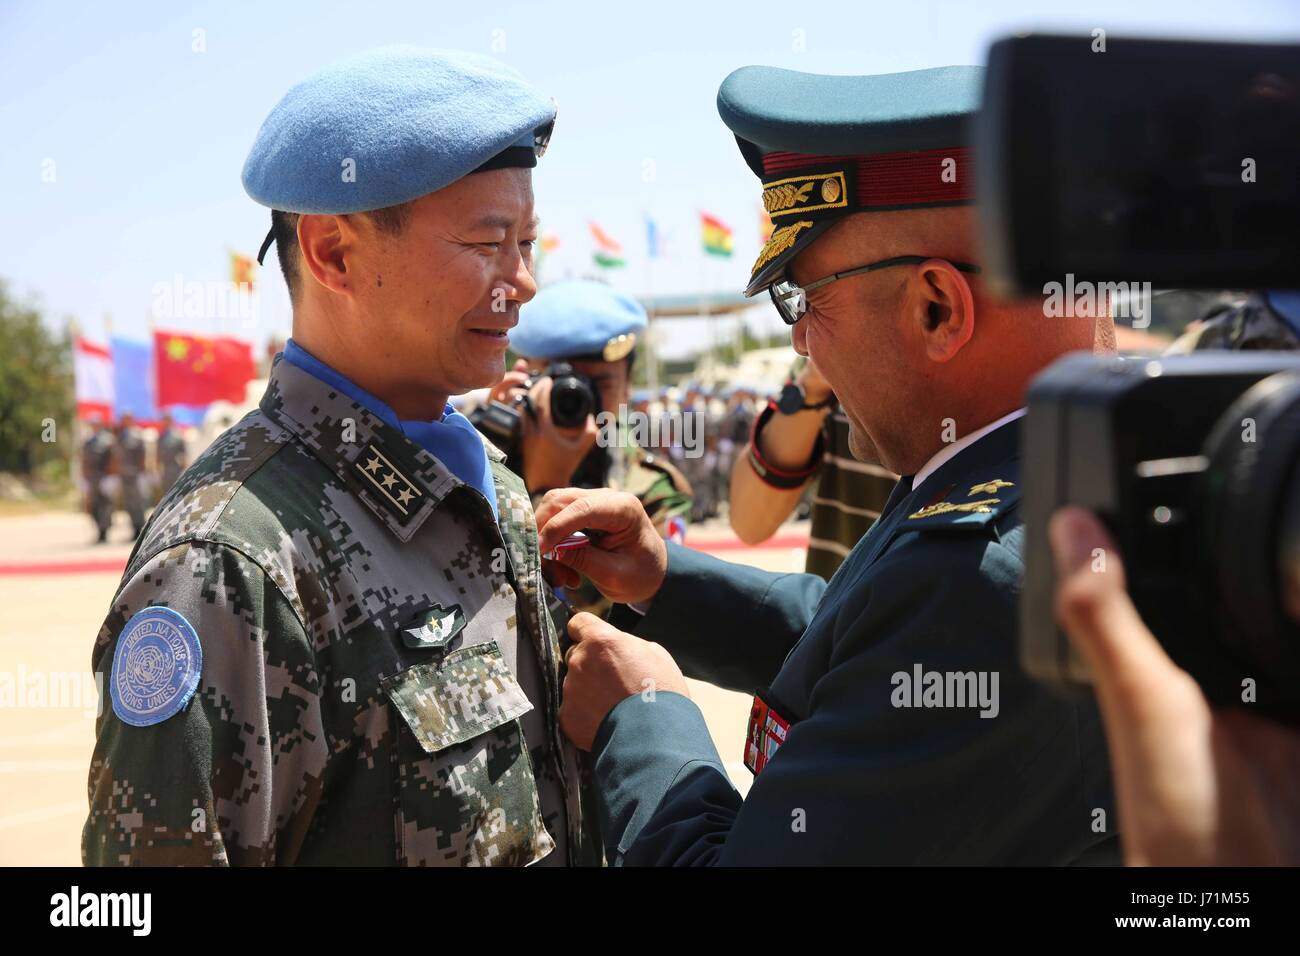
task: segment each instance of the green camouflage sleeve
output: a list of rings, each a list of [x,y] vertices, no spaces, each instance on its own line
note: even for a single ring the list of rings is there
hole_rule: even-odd
[[[83,830],[82,851],[85,865],[265,865],[293,862],[312,821],[328,752],[322,722],[319,680],[310,638],[285,597],[255,562],[230,547],[194,541],[167,549],[143,564],[120,590],[98,636],[91,668],[104,679],[105,694],[89,776],[89,815]],[[203,658],[196,691],[179,713],[147,726],[134,726],[121,720],[109,697],[115,650],[127,622],[141,609],[163,605],[181,614],[196,631]]]
[[[663,474],[650,487],[638,495],[648,516],[661,537],[668,537],[667,525],[671,518],[681,516],[689,516],[692,507],[693,495],[677,486],[669,475]]]

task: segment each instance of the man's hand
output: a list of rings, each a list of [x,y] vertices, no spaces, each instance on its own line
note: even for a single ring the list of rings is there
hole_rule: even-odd
[[[535,416],[523,413],[521,442],[525,483],[530,492],[569,485],[581,462],[596,443],[599,433],[593,416],[588,415],[583,426],[574,428],[561,428],[555,425],[550,414],[550,397],[553,381],[549,376],[539,380],[528,394]]]
[[[491,388],[486,399],[494,401],[513,407],[517,398],[526,393],[526,385],[529,375],[527,362],[518,358],[512,370],[506,373],[502,380]]]
[[[544,555],[573,532],[586,529],[604,532],[585,548],[559,552],[554,561],[544,561],[544,568],[552,584],[564,587],[577,587],[586,575],[608,599],[622,604],[648,601],[659,590],[667,570],[667,549],[639,500],[632,494],[605,489],[590,490],[564,488],[547,492],[536,510],[540,552]]]
[[[580,750],[590,751],[599,728],[606,715],[622,700],[632,695],[671,692],[690,697],[684,677],[670,654],[661,646],[620,631],[594,615],[583,612],[572,616],[567,627],[574,643],[566,655],[567,668],[559,717],[561,729]]]
[[[1175,665],[1143,623],[1126,592],[1123,567],[1113,541],[1092,514],[1077,508],[1064,508],[1053,517],[1049,529],[1060,581],[1057,596],[1057,615],[1090,666],[1107,733],[1127,864],[1158,866],[1300,864],[1300,731],[1233,707],[1212,709],[1194,680]],[[1105,572],[1093,572],[1093,554],[1098,547],[1106,554]]]
[[[805,401],[809,404],[816,404],[830,397],[832,390],[830,384],[812,360],[808,358],[803,369],[799,375],[799,382],[805,391]]]

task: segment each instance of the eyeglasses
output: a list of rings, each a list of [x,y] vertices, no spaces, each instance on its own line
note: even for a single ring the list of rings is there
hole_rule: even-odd
[[[783,278],[769,286],[769,294],[784,322],[793,327],[807,312],[807,297],[809,292],[838,280],[899,265],[918,264],[936,257],[928,256],[907,255],[894,257],[831,275],[802,286],[787,278]],[[979,267],[966,263],[952,261],[951,265],[960,271],[970,273],[980,273]]]

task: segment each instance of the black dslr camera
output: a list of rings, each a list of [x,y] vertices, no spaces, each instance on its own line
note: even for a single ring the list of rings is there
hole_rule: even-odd
[[[601,407],[599,391],[592,379],[578,373],[568,362],[552,362],[542,374],[531,376],[524,385],[525,391],[529,390],[540,380],[547,377],[552,379],[549,406],[550,419],[559,428],[581,428],[588,417],[599,414]],[[470,418],[474,425],[507,455],[507,466],[522,474],[521,413],[536,418],[536,411],[527,394],[522,394],[510,405],[493,401],[471,413]]]
[[[1248,701],[1277,718],[1300,722],[1300,353],[1258,352],[1129,359],[1074,355],[1055,363],[1031,384],[1024,432],[1026,575],[1021,618],[1021,662],[1027,672],[1064,689],[1088,683],[1088,670],[1054,620],[1056,578],[1046,530],[1052,513],[1067,503],[1089,508],[1104,521],[1119,543],[1134,604],[1169,654],[1220,704]],[[1093,37],[1026,36],[1000,41],[991,49],[984,108],[975,131],[980,222],[993,284],[1006,294],[1046,294],[1047,283],[1137,281],[1161,288],[1296,288],[1300,283],[1300,45],[1256,45]]]

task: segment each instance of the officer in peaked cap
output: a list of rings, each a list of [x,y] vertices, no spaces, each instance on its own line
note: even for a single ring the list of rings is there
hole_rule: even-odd
[[[607,487],[630,492],[639,499],[660,534],[666,537],[683,529],[692,505],[691,483],[668,459],[667,449],[649,451],[637,444],[637,438],[671,441],[675,434],[652,426],[649,416],[629,409],[630,382],[637,344],[647,325],[646,310],[637,300],[593,280],[566,280],[549,285],[521,309],[519,324],[512,334],[512,347],[522,357],[518,365],[492,393],[494,400],[511,403],[523,392],[530,377],[543,376],[531,387],[527,405],[532,412],[521,417],[521,472],[535,501],[551,487]],[[549,407],[553,380],[544,373],[562,362],[594,389],[595,406],[583,429],[560,429],[551,421]],[[569,590],[568,603],[573,608],[603,614],[610,604],[587,582]]]
[[[980,283],[973,236],[967,123],[980,97],[981,70],[960,66],[881,76],[832,77],[750,66],[727,77],[718,95],[719,110],[756,175],[776,227],[753,267],[747,292],[768,292],[792,331],[794,347],[823,370],[850,421],[854,454],[871,444],[901,478],[879,518],[828,583],[815,575],[771,574],[658,542],[632,499],[607,493],[553,492],[537,509],[543,549],[579,524],[615,532],[560,558],[623,602],[608,622],[578,614],[573,621],[561,725],[580,747],[590,749],[602,803],[602,831],[615,863],[1061,863],[1113,849],[1115,827],[1104,738],[1093,702],[1061,699],[1021,674],[1017,652],[1017,599],[1023,574],[1018,431],[1025,387],[1034,374],[1063,353],[1109,340],[1110,319],[1045,317],[1042,302],[1009,303],[990,298]],[[747,740],[718,756],[698,707],[687,696],[682,672],[754,695]],[[742,751],[754,779],[745,799],[732,786],[725,766]],[[647,680],[657,689],[652,701],[640,692]]]
[[[600,859],[575,748],[559,734],[560,651],[541,588],[533,511],[525,487],[447,397],[498,381],[519,307],[536,293],[530,265],[536,232],[530,171],[544,149],[556,113],[551,100],[504,66],[479,55],[396,47],[352,57],[300,83],[275,106],[257,134],[242,175],[249,196],[272,210],[272,235],[293,303],[293,335],[276,361],[259,408],[234,426],[180,477],[149,520],[94,645],[92,662],[112,691],[112,705],[98,720],[82,855],[88,864],[563,865]]]

